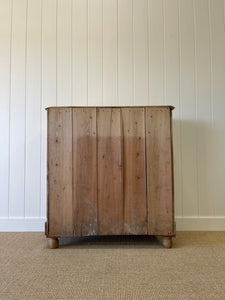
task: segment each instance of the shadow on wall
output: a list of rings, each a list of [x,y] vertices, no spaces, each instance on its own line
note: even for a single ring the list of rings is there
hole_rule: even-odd
[[[174,163],[175,207],[175,213],[176,217],[185,216],[225,216],[225,183],[224,179],[225,159],[225,126],[213,126],[212,122],[189,120],[181,120],[173,119],[173,141]]]

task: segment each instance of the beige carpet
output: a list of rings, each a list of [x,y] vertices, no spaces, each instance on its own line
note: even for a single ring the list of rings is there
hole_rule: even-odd
[[[154,238],[129,237],[84,238],[80,240],[72,239],[61,240],[61,248],[53,250],[48,248],[46,239],[43,233],[0,233],[0,299],[93,299],[136,299],[225,299],[225,232],[178,232],[172,249],[163,249]]]

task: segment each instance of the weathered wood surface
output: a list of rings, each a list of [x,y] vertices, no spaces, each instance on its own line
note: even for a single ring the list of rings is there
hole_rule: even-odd
[[[168,236],[174,235],[173,181],[171,107],[162,107],[57,107],[48,109],[48,219],[46,229],[46,236],[51,237],[97,235],[144,234]]]
[[[146,138],[147,160],[147,180],[148,214],[148,232],[152,235],[173,235],[174,228],[173,195],[173,175],[171,137],[171,131],[170,108],[156,108],[146,107]]]
[[[97,167],[96,146],[96,108],[74,108],[73,111],[73,214],[74,236],[97,235],[97,180],[96,171]]]
[[[98,162],[97,176],[98,178],[98,234],[105,235],[113,234],[118,235],[123,233],[123,176],[122,153],[122,138],[120,109],[116,108],[97,108],[97,124],[98,146],[97,152]]]
[[[123,174],[123,185],[124,219],[124,234],[147,234],[147,213],[146,204],[147,206],[146,197],[146,180],[145,157],[145,112],[144,108],[122,108],[121,113],[123,129],[123,163],[124,167]]]
[[[73,224],[72,201],[72,109],[68,108],[60,109],[54,108],[48,111],[48,214],[49,236],[73,236]]]

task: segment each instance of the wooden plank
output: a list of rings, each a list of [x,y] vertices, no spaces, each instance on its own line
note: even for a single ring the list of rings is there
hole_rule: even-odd
[[[215,166],[212,158],[213,156],[212,148],[213,142],[212,131],[212,127],[210,126],[212,114],[211,91],[211,62],[210,39],[209,4],[206,0],[199,0],[194,2],[195,32],[196,41],[195,39],[196,56],[195,63],[197,84],[196,85],[196,100],[197,104],[196,109],[197,126],[196,130],[197,134],[197,145],[196,149],[197,153],[196,161],[197,165],[198,200],[199,216],[213,216],[214,211],[215,195],[213,189],[213,178],[216,174],[212,171]]]
[[[210,19],[211,47],[211,58],[212,66],[211,64],[212,71],[211,76],[212,116],[212,131],[213,139],[210,146],[208,141],[207,146],[211,148],[210,150],[210,157],[206,158],[212,161],[212,168],[210,171],[212,175],[211,180],[212,178],[211,186],[213,190],[213,205],[214,210],[213,215],[219,217],[223,217],[225,214],[225,203],[224,199],[225,195],[224,172],[225,168],[225,161],[224,157],[225,147],[224,131],[225,125],[225,120],[224,116],[225,108],[225,86],[224,82],[225,76],[225,52],[224,9],[224,1],[221,0],[217,1],[209,1]]]
[[[71,88],[71,72],[72,68],[71,57],[71,12],[72,14],[71,7],[71,0],[57,0],[57,60],[57,105],[72,105]]]
[[[181,123],[181,148],[182,156],[181,154],[182,162],[182,200],[183,216],[198,216],[198,205],[197,168],[197,130],[196,123],[196,93],[195,48],[194,21],[194,13],[192,1],[181,0],[179,3],[179,21],[180,43],[180,97],[182,122]]]
[[[145,113],[144,108],[135,108],[131,109],[127,108],[122,108],[123,136],[123,160],[124,164],[123,179],[123,190],[124,212],[124,234],[147,234],[147,213],[146,190],[146,177],[145,154]]]
[[[165,103],[164,98],[165,93],[164,88],[164,79],[165,81],[164,74],[164,20],[163,7],[165,1],[161,0],[149,0],[148,2],[149,26],[149,84],[150,100],[149,104],[153,104],[155,105]]]
[[[72,201],[72,108],[67,108],[62,109],[58,108],[53,108],[48,111],[48,206],[49,234],[51,236],[73,236]]]
[[[72,1],[72,105],[87,105],[87,80],[88,62],[87,57],[88,59],[87,51],[88,51],[87,47],[88,43],[87,36],[87,21],[88,11],[87,7],[88,5],[88,1],[79,0]]]
[[[26,29],[27,7],[27,1],[22,0],[20,1],[14,1],[12,9],[12,25],[11,58],[11,87],[10,94],[11,92],[10,115],[10,151],[9,190],[9,217],[24,217],[24,197],[25,179],[24,181],[25,173],[25,118],[26,98],[25,94],[26,80]]]
[[[156,108],[146,107],[146,137],[147,159],[147,177],[148,211],[148,228],[149,234],[158,235],[172,235],[174,230],[173,214],[174,216],[173,207],[173,189],[172,184],[173,180],[172,163],[171,131],[171,113],[169,108]]]
[[[103,55],[103,105],[118,105],[118,91],[117,80],[118,82],[117,73],[118,75],[117,68],[118,55],[117,50],[117,33],[118,29],[117,27],[118,23],[117,8],[118,2],[113,0],[107,0],[102,2],[103,4],[103,43],[102,47]]]
[[[134,55],[133,54],[134,74],[134,104],[143,105],[147,105],[149,98],[149,92],[148,71],[149,67],[148,62],[148,6],[148,0],[133,0],[133,43],[134,47],[133,51]]]
[[[97,235],[97,168],[96,145],[96,108],[74,108],[73,111],[73,212],[74,236]]]
[[[103,96],[102,91],[102,0],[93,0],[88,2],[88,105],[102,105],[102,97]]]
[[[116,108],[114,109],[106,108],[99,108],[97,111],[97,124],[98,146],[97,154],[98,158],[98,229],[98,233],[102,235],[113,235],[122,234],[123,230],[123,195],[122,184],[123,180],[122,173],[122,149],[121,126],[120,109]]]
[[[181,147],[181,109],[179,93],[179,78],[180,74],[179,55],[179,24],[178,1],[176,0],[164,1],[165,9],[165,18],[164,22],[165,38],[165,78],[165,103],[169,103],[175,106],[176,108],[173,112],[173,135],[174,157],[174,164],[175,188],[174,192],[175,204],[175,216],[182,216],[182,182]]]
[[[0,160],[0,188],[1,192],[0,211],[0,217],[7,217],[9,212],[8,210],[9,190],[8,192],[9,182],[9,134],[10,124],[9,120],[10,114],[10,50],[11,46],[10,42],[11,36],[11,8],[12,2],[8,1],[0,0],[0,38],[1,42],[0,53],[0,128],[2,128],[0,138],[1,151]]]
[[[34,0],[30,0],[28,5],[27,30],[27,50],[26,73],[26,147],[25,176],[26,185],[25,183],[25,217],[40,217],[41,214],[40,209],[40,171],[41,139],[40,140],[41,119],[41,59],[41,2]]]
[[[47,163],[47,113],[43,108],[50,106],[56,106],[56,90],[57,92],[56,83],[56,35],[56,20],[57,6],[55,0],[45,0],[42,4],[42,70],[42,88],[41,95],[42,93],[41,114],[41,217],[44,218],[46,217],[46,193]]]
[[[133,25],[132,21],[133,19],[133,10],[132,1],[128,0],[118,0],[118,97],[118,101],[119,105],[132,105],[134,100],[133,85],[133,29],[132,31]]]

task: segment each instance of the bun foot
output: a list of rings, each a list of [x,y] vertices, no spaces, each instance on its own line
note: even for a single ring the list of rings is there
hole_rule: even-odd
[[[172,242],[172,237],[168,236],[156,236],[157,240],[166,248],[172,248],[173,243]]]
[[[59,242],[58,238],[49,238],[48,240],[49,248],[53,249],[58,248],[59,248]]]

